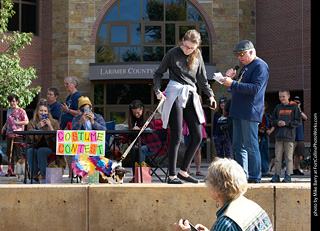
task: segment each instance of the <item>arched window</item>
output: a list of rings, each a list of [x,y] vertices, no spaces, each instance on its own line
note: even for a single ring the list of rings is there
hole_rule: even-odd
[[[111,7],[106,13],[101,22],[97,33],[95,45],[96,45],[96,63],[109,62],[138,62],[161,61],[164,55],[168,50],[177,45],[187,30],[191,29],[195,29],[200,32],[202,39],[202,43],[201,47],[204,60],[207,64],[211,62],[210,39],[206,24],[198,10],[188,0],[120,0]]]

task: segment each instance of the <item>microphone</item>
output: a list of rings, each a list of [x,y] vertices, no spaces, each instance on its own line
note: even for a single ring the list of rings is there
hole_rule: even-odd
[[[232,69],[236,71],[239,69],[239,65],[237,65]],[[227,77],[229,77],[228,75]]]

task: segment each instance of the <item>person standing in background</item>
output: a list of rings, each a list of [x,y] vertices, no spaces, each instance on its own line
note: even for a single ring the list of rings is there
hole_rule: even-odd
[[[78,80],[76,76],[72,76],[70,77],[66,77],[64,81],[64,84],[66,89],[69,93],[68,97],[66,99],[66,103],[60,102],[61,109],[62,111],[60,127],[63,131],[67,126],[67,124],[71,122],[72,123],[74,117],[81,114],[81,113],[78,106],[79,101],[78,100],[81,96],[77,89],[78,84]],[[72,169],[71,165],[73,160],[74,160],[73,156],[66,156],[66,160],[68,164],[69,172],[69,178],[71,178],[73,173],[72,174]]]
[[[273,113],[271,118],[272,124],[275,128],[275,174],[270,182],[280,182],[281,166],[282,162],[283,152],[285,154],[286,168],[286,173],[284,178],[282,182],[289,183],[291,182],[291,174],[293,174],[293,153],[294,143],[296,136],[296,127],[300,126],[301,120],[301,115],[298,107],[296,103],[292,101],[289,101],[290,97],[290,92],[287,90],[279,90],[279,99],[281,103],[277,105]]]
[[[49,109],[52,117],[58,121],[60,120],[61,113],[61,109],[60,105],[57,101],[57,99],[59,95],[59,90],[57,88],[53,87],[52,87],[47,90],[47,100],[50,106]]]
[[[19,97],[18,96],[14,94],[10,94],[7,98],[9,102],[10,106],[12,110],[7,120],[2,129],[2,133],[6,132],[7,137],[6,142],[7,140],[7,154],[8,158],[10,155],[10,151],[12,151],[11,167],[12,171],[11,172],[10,167],[6,176],[15,176],[14,169],[15,164],[14,164],[17,160],[22,158],[20,148],[19,148],[11,143],[14,142],[21,142],[21,138],[14,133],[13,131],[24,131],[25,125],[29,124],[29,120],[26,111],[18,106],[19,101]]]
[[[230,158],[232,158],[232,145],[229,133],[227,112],[225,111],[225,107],[227,100],[226,96],[219,99],[218,111],[214,114],[212,129],[212,136],[215,146],[216,152],[216,156],[221,158],[225,157]]]
[[[304,173],[299,170],[299,168],[300,158],[304,158],[305,147],[304,138],[303,122],[307,120],[307,116],[301,109],[301,101],[300,97],[296,96],[294,99],[294,101],[298,106],[301,116],[302,121],[301,121],[300,125],[296,128],[296,136],[294,146],[294,155],[293,166],[294,164],[293,170],[293,174],[291,175],[304,175]]]
[[[68,97],[66,99],[66,103],[60,102],[61,109],[62,111],[60,128],[64,130],[69,122],[72,122],[74,116],[80,115],[81,113],[78,109],[78,100],[81,96],[77,89],[78,85],[78,81],[77,77],[73,76],[69,77],[65,77],[64,84],[66,89],[69,93]]]
[[[270,134],[274,131],[274,127],[271,124],[271,116],[265,112],[268,105],[266,101],[264,102],[263,113],[262,121],[259,125],[259,130],[258,128],[259,134],[259,139],[261,159],[261,165],[262,177],[268,177],[272,176],[269,171],[269,164],[270,160],[269,155],[269,146]]]

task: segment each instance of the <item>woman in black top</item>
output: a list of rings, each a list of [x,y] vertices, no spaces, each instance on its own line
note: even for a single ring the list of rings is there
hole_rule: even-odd
[[[170,50],[164,57],[154,75],[154,88],[156,95],[159,100],[163,97],[166,99],[161,111],[164,128],[170,127],[171,131],[171,137],[168,150],[169,156],[169,178],[168,183],[175,184],[182,184],[181,179],[189,182],[198,183],[198,181],[192,177],[186,172],[202,139],[201,130],[201,124],[205,122],[202,109],[197,92],[196,83],[204,92],[209,98],[211,105],[215,104],[214,94],[207,80],[206,71],[200,50],[198,48],[201,42],[201,35],[195,30],[189,30],[184,36],[180,45]],[[182,134],[182,119],[184,119],[188,127],[190,134],[190,142],[186,150],[182,164],[178,174],[176,177],[176,166],[178,151]],[[160,92],[162,76],[169,68],[169,77],[170,81],[165,89],[166,97]],[[216,107],[212,106],[213,110]]]

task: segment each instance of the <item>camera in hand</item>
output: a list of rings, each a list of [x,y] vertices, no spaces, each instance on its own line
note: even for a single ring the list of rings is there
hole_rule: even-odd
[[[230,140],[229,129],[228,118],[223,116],[221,116],[218,121],[218,122],[220,125],[220,129],[224,134],[228,140]]]

